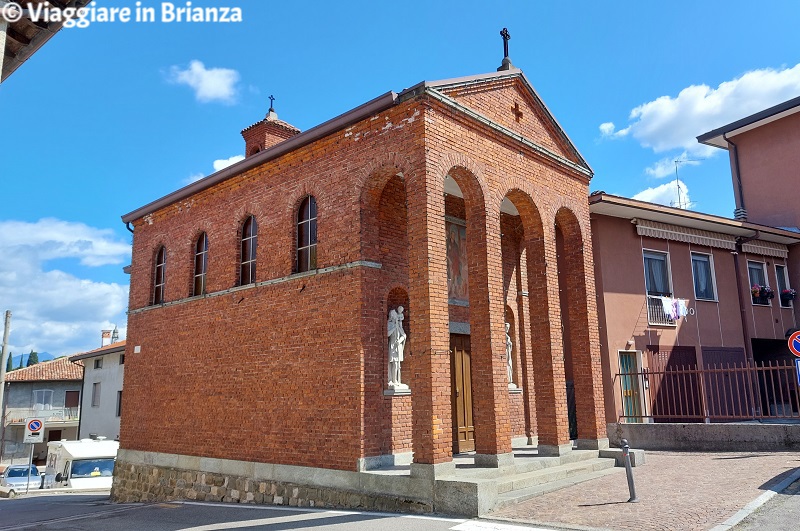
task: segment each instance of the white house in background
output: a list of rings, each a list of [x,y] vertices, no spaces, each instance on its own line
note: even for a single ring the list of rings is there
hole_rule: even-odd
[[[5,400],[2,411],[0,459],[12,460],[19,458],[28,458],[30,446],[23,443],[26,418],[36,417],[43,419],[45,427],[44,442],[34,445],[34,454],[37,463],[43,462],[47,449],[47,442],[76,438],[80,419],[81,366],[71,362],[69,358],[64,357],[36,364],[32,366],[7,373]]]
[[[117,439],[119,435],[124,373],[124,353],[126,341],[115,342],[95,350],[71,356],[70,360],[74,362],[79,361],[83,363],[84,367],[81,412],[81,421],[79,427],[79,438],[91,438],[103,436],[109,439]]]

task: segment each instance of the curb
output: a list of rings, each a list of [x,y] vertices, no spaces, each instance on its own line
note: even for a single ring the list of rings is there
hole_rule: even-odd
[[[727,531],[731,529],[763,505],[773,497],[787,488],[800,478],[800,468],[784,480],[756,498],[724,522],[712,528],[710,531]]]

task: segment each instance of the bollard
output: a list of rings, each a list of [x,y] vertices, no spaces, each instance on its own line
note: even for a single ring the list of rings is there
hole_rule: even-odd
[[[626,473],[630,496],[629,503],[634,503],[639,501],[636,494],[629,451],[630,447],[626,439],[621,439],[624,462],[626,470]]]

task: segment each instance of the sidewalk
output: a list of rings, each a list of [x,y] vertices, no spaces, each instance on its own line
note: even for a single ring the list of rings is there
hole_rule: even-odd
[[[529,500],[489,515],[485,518],[568,529],[647,530],[709,530],[725,522],[754,500],[792,475],[800,476],[800,452],[688,453],[647,451],[645,465],[633,469],[639,503],[626,503],[629,497],[625,474],[614,474],[579,484]]]

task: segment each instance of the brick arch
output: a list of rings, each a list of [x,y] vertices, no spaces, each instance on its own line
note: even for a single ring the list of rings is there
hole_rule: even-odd
[[[574,199],[560,196],[550,204],[550,208],[547,214],[547,218],[552,220],[551,226],[557,224],[559,215],[563,216],[569,213],[574,219],[577,224],[578,233],[580,236],[580,241],[585,242],[587,238],[591,239],[591,229],[589,224],[588,209],[588,202],[584,212],[576,212]]]
[[[450,175],[460,187],[466,202],[468,193],[471,200],[480,200],[485,206],[485,198],[491,197],[485,175],[486,173],[483,165],[461,153],[446,153],[437,161],[430,165],[432,174],[441,176],[443,182],[445,176]]]
[[[526,434],[530,437],[538,430],[540,444],[558,444],[564,441],[568,434],[568,425],[565,408],[566,399],[560,337],[555,336],[560,318],[558,307],[557,291],[554,287],[556,268],[551,263],[553,248],[547,243],[551,241],[552,227],[543,223],[542,211],[529,193],[521,188],[512,188],[505,196],[518,209],[523,228],[523,245],[525,253],[525,270],[527,274],[528,308],[528,321],[525,332],[529,332],[530,341],[522,357],[523,381],[525,392]]]
[[[397,177],[403,182],[404,190],[406,186],[406,182],[404,168],[408,167],[408,160],[396,153],[388,153],[382,158],[372,160],[364,167],[358,179],[361,189],[359,199],[359,212],[361,240],[361,258],[381,262],[380,243],[380,214],[381,200],[386,186],[392,178]]]
[[[558,271],[558,282],[560,290],[560,304],[563,326],[563,339],[566,379],[574,383],[578,437],[584,439],[597,437],[594,428],[597,424],[595,401],[595,385],[590,334],[589,316],[583,234],[580,221],[573,211],[565,207],[560,207],[555,216],[555,229]],[[587,426],[590,437],[586,437]]]

